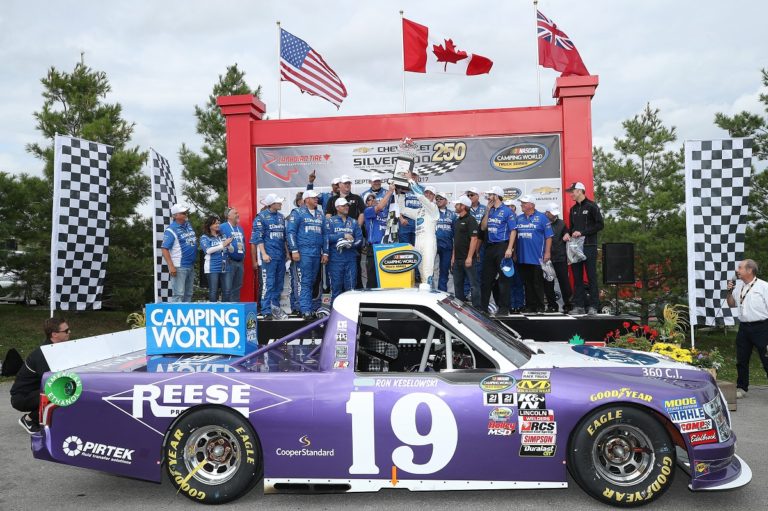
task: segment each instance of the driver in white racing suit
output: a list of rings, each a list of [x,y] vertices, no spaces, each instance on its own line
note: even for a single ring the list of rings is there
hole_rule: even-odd
[[[440,214],[439,209],[435,201],[435,188],[431,186],[422,187],[411,178],[409,181],[411,192],[415,194],[418,200],[422,205],[421,209],[405,208],[405,197],[402,193],[397,195],[397,202],[400,213],[406,217],[414,220],[416,224],[415,249],[421,254],[421,262],[419,267],[422,283],[428,283],[431,288],[435,288],[434,269],[437,250],[436,229]]]

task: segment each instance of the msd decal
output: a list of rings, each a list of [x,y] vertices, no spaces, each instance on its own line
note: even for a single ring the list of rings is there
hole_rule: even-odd
[[[256,412],[290,402],[291,399],[258,387],[253,386],[218,373],[208,373],[205,384],[197,383],[193,377],[198,376],[194,373],[186,373],[179,376],[152,383],[134,385],[125,391],[101,398],[107,403],[161,435],[167,426],[169,418],[177,417],[184,411],[194,406],[205,404],[218,404],[227,406],[247,417]]]

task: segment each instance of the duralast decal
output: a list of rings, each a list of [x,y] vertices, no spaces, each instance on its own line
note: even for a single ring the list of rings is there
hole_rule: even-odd
[[[553,445],[521,445],[519,453],[519,456],[524,457],[554,457],[556,450],[556,445],[552,444]]]
[[[379,264],[379,268],[386,273],[390,273],[394,274],[406,272],[415,268],[421,263],[421,255],[416,250],[404,250],[389,254],[382,259]]]
[[[502,172],[516,172],[529,169],[538,165],[545,161],[549,155],[549,151],[546,146],[537,143],[525,142],[512,145],[504,148],[493,154],[490,162],[492,167],[496,170]]]

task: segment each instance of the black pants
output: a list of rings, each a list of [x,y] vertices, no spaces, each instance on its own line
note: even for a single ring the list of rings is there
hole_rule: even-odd
[[[753,349],[756,348],[766,374],[768,376],[768,339],[768,320],[750,323],[740,323],[739,329],[737,334],[736,345],[737,388],[748,391],[749,381],[749,364]]]
[[[11,404],[14,409],[23,412],[30,412],[29,414],[33,422],[37,424],[39,421],[38,411],[40,403],[40,395],[39,390],[35,390],[35,391],[25,395],[15,394],[11,396]]]
[[[366,255],[366,276],[367,280],[366,287],[369,288],[375,288],[379,287],[377,280],[375,259],[373,251],[373,247],[371,245],[370,254]]]
[[[543,274],[541,266],[537,264],[521,264],[518,265],[525,288],[526,308],[530,312],[543,311],[544,307],[544,287],[545,289]]]
[[[568,274],[568,265],[566,261],[561,262],[553,262],[553,266],[555,270],[556,276],[561,292],[561,297],[563,301],[565,310],[569,310],[572,306],[572,290]],[[557,307],[557,301],[555,297],[555,281],[545,281],[545,293],[549,307]]]
[[[464,289],[465,276],[470,284],[472,305],[479,309],[481,305],[481,294],[480,287],[477,281],[477,276],[474,264],[470,268],[465,267],[465,260],[461,259],[454,262],[452,271],[455,295],[460,301],[466,301],[466,295]]]
[[[481,311],[487,312],[494,281],[498,274],[499,295],[498,312],[504,314],[509,312],[510,292],[510,278],[506,277],[501,270],[501,264],[509,242],[501,242],[494,244],[488,244],[486,247],[482,271],[481,300]]]
[[[356,257],[356,261],[357,275],[356,280],[355,289],[363,289],[362,278],[362,270],[361,266],[362,256],[359,251]]]
[[[599,310],[599,294],[597,280],[597,245],[584,246],[584,252],[586,256],[587,260],[577,263],[571,265],[574,276],[574,306],[583,308],[592,307]],[[589,283],[589,296],[585,295],[584,276],[585,269]]]

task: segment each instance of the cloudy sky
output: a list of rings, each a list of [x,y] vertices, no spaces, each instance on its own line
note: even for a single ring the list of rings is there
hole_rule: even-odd
[[[300,93],[291,83],[282,85],[282,118],[395,113],[402,110],[400,8],[407,17],[453,39],[459,48],[491,58],[495,62],[490,75],[472,77],[407,74],[408,111],[430,111],[533,106],[537,103],[535,25],[531,0],[314,1],[268,0],[233,1],[171,0],[60,1],[6,0],[0,13],[0,172],[41,174],[42,164],[24,151],[25,144],[41,140],[32,115],[42,104],[40,80],[51,66],[70,72],[84,50],[86,64],[107,73],[113,89],[107,100],[122,103],[125,118],[136,124],[134,143],[145,149],[151,146],[170,158],[177,174],[181,173],[176,153],[183,142],[196,149],[201,142],[195,131],[194,105],[204,103],[218,77],[233,62],[243,69],[251,86],[262,85],[269,116],[277,118],[277,22],[318,50],[344,81],[350,94],[338,112],[332,104]],[[712,122],[715,112],[760,111],[760,67],[768,67],[768,47],[765,36],[768,3],[763,0],[711,1],[540,0],[539,6],[576,44],[589,70],[601,79],[593,104],[594,145],[607,147],[621,131],[621,122],[639,112],[647,102],[661,110],[663,120],[677,128],[680,140],[726,136]],[[542,104],[553,104],[551,92],[557,72],[541,69]]]

